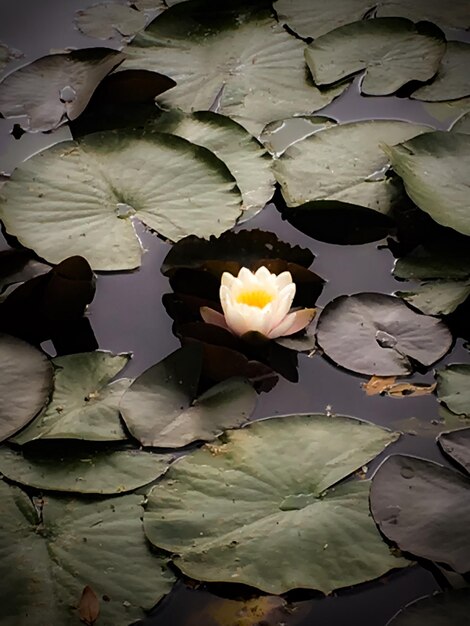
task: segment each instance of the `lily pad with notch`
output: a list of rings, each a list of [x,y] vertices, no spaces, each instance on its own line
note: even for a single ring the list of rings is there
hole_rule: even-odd
[[[45,354],[22,340],[2,333],[0,337],[0,369],[2,373],[0,381],[0,396],[2,400],[0,407],[0,441],[7,439],[29,423],[47,403],[53,386],[53,366]]]
[[[361,293],[349,296],[339,296],[326,305],[320,316],[317,327],[317,341],[327,356],[340,366],[355,372],[368,375],[389,376],[407,375],[414,370],[414,362],[428,367],[444,356],[452,345],[452,336],[446,325],[436,318],[420,314],[412,310],[399,298],[378,293]]]
[[[436,73],[446,49],[445,37],[440,29],[428,22],[419,22],[415,24],[409,20],[398,17],[387,17],[370,20],[363,20],[342,26],[316,39],[305,50],[306,61],[317,85],[330,85],[365,70],[364,76],[361,82],[361,92],[367,95],[383,96],[392,94],[411,81],[429,81]]]
[[[106,48],[88,48],[43,57],[13,72],[3,79],[0,85],[0,113],[7,119],[26,115],[26,122],[20,122],[23,129],[32,132],[53,130],[67,121],[77,118],[87,105],[94,91],[103,78],[123,61],[124,55],[119,52]]]
[[[142,496],[132,494],[116,498],[94,499],[81,499],[47,496],[41,501],[39,510],[23,491],[0,480],[0,494],[2,505],[2,524],[0,530],[0,547],[2,555],[0,572],[3,583],[0,592],[5,626],[27,626],[31,621],[31,616],[41,611],[41,623],[74,625],[78,626],[82,623],[77,610],[85,585],[90,586],[101,600],[99,622],[104,626],[125,626],[145,616],[144,610],[150,610],[171,588],[175,578],[166,568],[165,559],[149,551],[142,527]]]
[[[188,455],[172,466],[163,479],[150,492],[144,518],[145,533],[153,544],[171,552],[176,566],[187,575],[200,580],[248,584],[269,593],[280,594],[295,588],[312,588],[328,593],[335,589],[374,579],[391,569],[406,566],[407,560],[392,555],[371,521],[368,505],[369,481],[338,482],[369,461],[397,438],[398,434],[352,418],[321,415],[288,415],[255,422],[244,428],[226,432],[223,442],[206,446]]]
[[[77,448],[76,443],[65,447],[61,441],[60,449],[56,446],[47,446],[43,443],[18,450],[5,446],[0,446],[0,473],[9,480],[39,490],[88,494],[110,495],[124,493],[146,485],[164,474],[174,456],[167,454],[156,454],[134,449],[114,449],[83,447]]]
[[[470,415],[470,364],[452,364],[436,372],[437,386],[437,395],[439,400],[447,406],[453,413],[461,415]]]
[[[196,441],[209,441],[220,435],[224,429],[241,425],[247,421],[256,404],[256,393],[248,381],[238,378],[232,378],[222,382],[197,396],[203,360],[203,348],[198,345],[189,345],[178,350],[144,372],[132,383],[121,399],[120,410],[127,427],[132,435],[144,446],[175,448],[181,447]]]
[[[438,437],[438,442],[445,453],[455,461],[469,473],[470,473],[470,428],[467,427],[449,432],[440,433]]]
[[[114,382],[110,382],[124,367],[130,359],[130,354],[115,355],[104,351],[97,351],[89,353],[73,354],[56,358],[52,361],[56,369],[54,387],[50,404],[32,423],[12,439],[13,443],[23,444],[40,439],[75,439],[91,441],[105,441],[126,440],[127,436],[123,429],[118,408],[121,397],[131,382],[129,379],[120,379]]]
[[[371,512],[380,529],[387,538],[397,544],[401,550],[426,559],[447,565],[459,573],[464,573],[470,571],[470,545],[468,541],[468,526],[470,522],[470,478],[454,470],[430,461],[407,455],[393,455],[384,461],[373,476],[370,496]]]

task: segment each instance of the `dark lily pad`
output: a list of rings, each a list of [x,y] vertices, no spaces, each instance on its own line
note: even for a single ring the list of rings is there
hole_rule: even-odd
[[[328,593],[334,589],[376,578],[390,569],[406,565],[407,561],[393,556],[372,523],[368,508],[369,482],[353,481],[337,485],[340,480],[371,459],[397,438],[396,434],[351,418],[320,415],[289,415],[253,423],[248,427],[226,433],[224,443],[206,446],[182,458],[150,492],[144,518],[144,530],[152,543],[173,553],[175,564],[186,574],[200,580],[245,583],[269,593],[279,594],[294,588],[313,588]]]
[[[28,119],[20,124],[26,131],[49,131],[70,120],[75,119],[84,110],[94,91],[104,77],[123,61],[124,57],[121,53],[105,48],[90,48],[62,54],[55,54],[43,57],[8,75],[0,84],[0,111],[5,118],[12,118],[25,115]]]
[[[54,387],[50,404],[29,426],[13,438],[14,443],[24,444],[37,439],[77,439],[93,441],[102,441],[123,440],[127,438],[121,424],[118,407],[122,395],[131,382],[128,378],[109,383],[123,369],[131,356],[127,354],[116,355],[102,350],[88,353],[67,355],[53,359],[53,363],[56,369]]]
[[[448,565],[459,573],[464,573],[470,570],[470,544],[468,540],[468,529],[470,522],[470,479],[462,474],[433,462],[405,455],[392,455],[379,467],[372,480],[370,499],[372,514],[381,531],[390,540],[396,543],[401,550],[417,556]]]
[[[256,394],[252,386],[244,379],[231,379],[224,381],[197,397],[203,357],[203,349],[198,345],[189,345],[178,350],[147,370],[134,381],[121,399],[120,408],[124,421],[131,434],[144,446],[179,448],[195,441],[210,441],[220,434],[224,429],[242,425],[248,420],[256,402]]]
[[[32,254],[27,250],[23,249],[7,249],[0,251],[0,293],[2,293],[6,287],[15,283],[20,283],[45,273],[50,270],[50,266],[34,258]]]
[[[53,381],[53,368],[46,355],[24,341],[4,334],[0,334],[0,369],[2,373],[0,380],[0,442],[13,435],[31,421],[47,402],[52,389]]]
[[[436,74],[446,48],[445,36],[438,28],[428,22],[415,24],[409,20],[398,17],[389,17],[369,20],[363,20],[342,26],[316,39],[306,48],[305,57],[316,84],[321,85],[329,85],[365,70],[365,74],[361,84],[361,92],[368,95],[390,95],[411,81],[428,81]]]
[[[440,401],[444,403],[453,413],[458,414],[470,415],[470,364],[452,364],[441,370],[436,373],[437,385],[437,395]]]
[[[17,451],[4,445],[0,449],[0,473],[10,480],[36,489],[87,494],[116,494],[134,490],[153,481],[164,473],[173,459],[172,455],[160,455],[138,450],[108,450],[104,449],[86,450],[74,448],[65,448],[62,454],[55,454],[38,446],[30,447]]]
[[[452,337],[446,325],[435,318],[414,312],[399,298],[377,293],[362,293],[349,296],[340,296],[329,303],[322,311],[317,326],[317,340],[326,355],[339,365],[355,372],[371,375],[387,376],[406,375],[413,371],[413,360],[425,366],[430,366],[446,354],[452,343]]]
[[[425,624],[428,626],[467,626],[470,609],[470,591],[467,589],[455,589],[453,590],[420,599],[407,605],[402,609],[388,622],[386,626],[422,626]]]
[[[458,463],[468,472],[470,473],[470,428],[464,428],[450,432],[442,433],[438,436],[438,441],[443,450]]]
[[[394,170],[403,180],[407,193],[416,205],[431,216],[437,223],[447,226],[465,235],[470,235],[470,213],[468,209],[468,196],[470,192],[470,179],[468,175],[468,169],[470,161],[470,136],[464,133],[435,131],[414,138],[396,146],[382,146],[390,159]]]
[[[125,5],[114,2],[106,2],[92,5],[84,9],[78,10],[75,14],[74,22],[79,30],[84,34],[92,37],[106,40],[116,38],[128,41],[138,32],[144,29],[147,23],[147,17],[145,13]]]
[[[134,494],[108,499],[82,499],[45,497],[40,512],[22,490],[0,481],[0,497],[2,504],[2,523],[0,527],[0,549],[2,556],[0,564],[2,613],[7,619],[5,625],[26,626],[40,614],[40,623],[73,626],[82,624],[77,609],[85,586],[89,586],[100,600],[99,623],[103,626],[125,626],[139,619],[170,590],[175,578],[165,567],[165,560],[149,551],[142,528],[142,497]]]
[[[441,62],[438,72],[431,84],[421,87],[412,94],[411,97],[419,100],[430,101],[448,101],[454,99],[460,99],[470,94],[470,79],[468,69],[470,61],[470,44],[459,41],[448,41],[446,45],[446,50]]]
[[[444,279],[449,279],[457,281],[464,280],[470,277],[470,254],[465,243],[462,245],[455,245],[449,246],[440,244],[434,245],[419,246],[406,256],[397,260],[393,272],[394,276],[399,279],[425,280]]]
[[[403,299],[423,313],[429,315],[447,315],[451,313],[470,296],[470,281],[451,281],[437,280],[427,283],[423,283],[412,291],[399,291],[394,294]]]

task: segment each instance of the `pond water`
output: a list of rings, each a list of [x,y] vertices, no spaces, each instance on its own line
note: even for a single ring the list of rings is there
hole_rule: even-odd
[[[341,369],[319,355],[299,355],[299,382],[293,383],[281,378],[272,391],[259,396],[254,418],[300,412],[331,412],[359,417],[381,425],[403,430],[406,434],[389,450],[408,453],[447,463],[434,441],[438,430],[431,422],[439,419],[439,405],[433,395],[400,399],[378,396],[368,397],[360,386],[366,379]],[[137,229],[146,250],[141,270],[125,273],[98,274],[96,295],[88,314],[99,348],[116,352],[133,352],[133,358],[123,375],[134,377],[181,345],[171,331],[172,323],[162,304],[162,295],[171,290],[167,279],[160,273],[160,266],[170,246],[138,225]],[[441,589],[444,578],[418,563],[405,570],[393,573],[381,580],[336,593],[329,597],[306,593],[287,596],[300,608],[294,622],[287,616],[284,623],[299,626],[360,624],[364,626],[384,626],[391,617],[408,602]],[[308,237],[283,220],[272,202],[253,219],[237,228],[275,231],[279,239],[311,249],[316,256],[313,269],[327,281],[318,303],[321,307],[338,295],[367,291],[391,293],[401,288],[391,274],[394,258],[382,242],[353,246],[326,244]],[[104,42],[83,36],[74,29],[72,21],[75,10],[88,6],[87,0],[44,0],[40,2],[17,0],[13,3],[1,3],[0,40],[24,52],[24,57],[11,63],[8,70],[47,53],[52,49],[101,46]],[[347,92],[322,112],[342,122],[378,118],[392,118],[429,124],[445,130],[449,124],[432,118],[421,103],[402,98],[365,98],[360,96],[356,81]],[[194,619],[212,599],[212,594],[229,598],[250,595],[250,591],[225,585],[203,585],[198,588],[180,581],[145,622],[146,626],[194,626]],[[24,134],[18,141],[10,134],[12,121],[0,119],[0,171],[8,173],[24,159],[43,148],[70,137],[66,126],[51,134]],[[457,340],[453,349],[440,364],[470,361],[461,340]],[[413,380],[432,381],[431,371],[424,375],[414,375]],[[2,237],[0,250],[9,246]],[[377,464],[377,460],[369,467],[369,474]]]

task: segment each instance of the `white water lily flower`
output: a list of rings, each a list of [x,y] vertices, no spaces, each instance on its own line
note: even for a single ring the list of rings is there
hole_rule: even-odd
[[[208,307],[201,307],[201,315],[204,321],[227,329],[239,336],[251,331],[256,331],[270,339],[294,334],[307,326],[315,315],[315,309],[304,309],[289,313],[296,291],[296,286],[289,271],[285,271],[278,275],[272,273],[263,265],[254,273],[245,267],[241,268],[237,277],[227,272],[223,272],[220,290],[220,299],[224,315]]]

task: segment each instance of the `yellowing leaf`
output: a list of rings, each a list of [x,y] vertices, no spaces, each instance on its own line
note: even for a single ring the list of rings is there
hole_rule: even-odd
[[[85,623],[87,626],[91,626],[95,623],[99,616],[100,611],[99,598],[91,587],[87,585],[83,590],[79,605],[79,614],[81,621]]]
[[[361,387],[362,386],[368,396],[377,395],[385,392],[388,388],[394,384],[396,380],[396,376],[388,377],[372,376],[367,383],[362,383]]]

